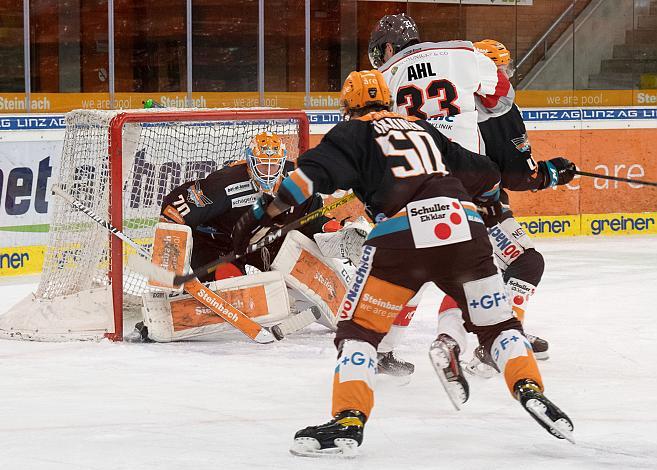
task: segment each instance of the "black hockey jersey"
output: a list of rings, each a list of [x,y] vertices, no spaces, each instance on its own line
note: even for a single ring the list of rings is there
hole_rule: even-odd
[[[494,161],[501,171],[501,188],[517,191],[536,190],[541,189],[545,178],[538,173],[537,165],[532,156],[531,146],[528,139],[525,125],[519,108],[514,104],[510,110],[502,115],[479,122],[479,127],[485,150],[485,154]]]
[[[298,168],[284,180],[278,194],[282,201],[291,205],[299,204],[315,192],[329,194],[338,189],[353,189],[358,198],[363,201],[368,214],[377,224],[368,238],[370,244],[392,248],[413,246],[406,209],[409,202],[425,200],[438,196],[451,197],[465,202],[472,201],[471,196],[495,199],[498,195],[499,171],[489,158],[471,152],[454,143],[425,121],[403,116],[387,111],[382,111],[337,124],[324,137],[318,146],[304,153],[298,160]],[[463,204],[473,238],[486,235],[486,229],[472,202]]]
[[[249,177],[246,161],[240,161],[209,174],[206,178],[184,183],[165,197],[162,205],[161,214],[165,221],[189,225],[195,233],[199,232],[211,236],[218,252],[227,253],[233,250],[231,236],[234,225],[241,216],[257,199],[262,194]],[[282,224],[287,223],[322,206],[322,198],[318,195],[314,195],[293,213],[283,214],[275,220]],[[303,232],[310,236],[321,229],[314,225],[304,228]],[[294,162],[286,162],[285,175],[294,169]],[[319,223],[325,222],[327,218],[319,221]]]

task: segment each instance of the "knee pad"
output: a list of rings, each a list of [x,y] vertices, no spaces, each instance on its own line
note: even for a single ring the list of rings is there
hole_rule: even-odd
[[[545,264],[543,256],[533,248],[527,249],[506,268],[503,273],[504,281],[507,282],[512,278],[526,282],[534,286],[538,285],[543,275]]]

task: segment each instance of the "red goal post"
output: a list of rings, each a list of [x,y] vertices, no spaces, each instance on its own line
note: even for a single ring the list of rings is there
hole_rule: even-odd
[[[66,114],[67,125],[57,185],[150,251],[154,223],[158,219],[161,200],[170,190],[186,181],[202,178],[231,161],[242,159],[248,142],[256,133],[268,131],[280,134],[287,146],[289,159],[294,160],[309,147],[309,124],[305,111],[278,109],[165,109],[111,111],[79,110]],[[120,241],[54,195],[50,201],[54,208],[41,281],[36,294],[24,300],[0,318],[0,336],[19,339],[62,341],[74,339],[93,339],[105,337],[115,341],[123,340],[124,310],[141,316],[141,294],[147,289],[144,278],[126,268],[125,258],[131,250]]]

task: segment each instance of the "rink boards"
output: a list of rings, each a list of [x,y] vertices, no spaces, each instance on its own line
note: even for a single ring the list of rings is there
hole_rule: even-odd
[[[0,117],[0,276],[37,273],[41,270],[44,248],[47,243],[51,201],[50,188],[57,174],[64,133],[63,115],[17,115]],[[523,111],[535,161],[564,156],[575,162],[580,169],[606,175],[657,181],[657,107],[599,108],[527,109]],[[582,235],[635,235],[657,233],[657,190],[637,184],[623,183],[594,178],[577,177],[567,186],[534,193],[511,193],[511,205],[521,224],[533,237],[564,237]],[[337,111],[308,111],[311,127],[311,145],[315,144],[341,119]]]

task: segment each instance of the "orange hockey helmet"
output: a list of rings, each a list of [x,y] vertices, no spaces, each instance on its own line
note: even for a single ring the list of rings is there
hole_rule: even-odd
[[[497,65],[508,65],[511,61],[511,55],[509,50],[500,42],[490,39],[486,39],[473,43],[476,49],[491,59]]]
[[[341,92],[340,100],[341,110],[343,115],[349,115],[354,111],[372,106],[379,106],[389,110],[391,103],[391,96],[389,88],[385,81],[382,74],[377,70],[366,70],[364,71],[354,71],[349,74],[344,83]]]

